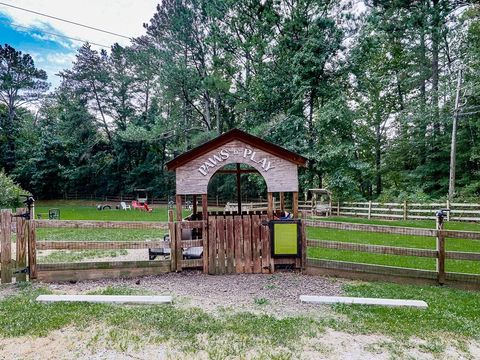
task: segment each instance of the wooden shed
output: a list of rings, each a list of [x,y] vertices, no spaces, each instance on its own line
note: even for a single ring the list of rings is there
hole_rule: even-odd
[[[274,259],[272,245],[272,233],[274,220],[285,212],[285,193],[292,193],[291,211],[293,217],[290,221],[301,226],[298,217],[298,167],[306,164],[307,159],[286,149],[237,129],[233,129],[175,158],[166,164],[167,169],[176,173],[176,222],[182,222],[182,199],[191,195],[193,202],[193,213],[186,221],[204,222],[202,228],[192,232],[198,237],[201,232],[203,241],[203,268],[208,273],[252,272],[273,272],[276,264],[301,265],[300,251],[294,256],[278,257]],[[209,212],[207,200],[208,185],[213,176],[218,173],[236,174],[238,210],[233,212]],[[267,188],[267,212],[254,212],[246,213],[241,211],[240,177],[241,173],[258,173],[264,178]],[[280,207],[274,212],[274,193],[278,193],[280,200]],[[225,165],[235,164],[235,169],[224,169]],[[196,204],[201,197],[201,210]],[[305,245],[299,242],[299,248]],[[185,224],[182,228],[190,228]],[[283,221],[280,225],[288,223]]]

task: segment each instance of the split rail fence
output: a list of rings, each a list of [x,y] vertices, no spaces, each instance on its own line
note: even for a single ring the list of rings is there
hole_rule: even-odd
[[[80,280],[151,275],[191,268],[203,268],[203,259],[183,259],[182,249],[194,246],[203,246],[203,239],[198,237],[190,240],[181,240],[182,229],[198,229],[197,234],[201,233],[206,226],[206,222],[200,221],[162,223],[158,222],[144,222],[64,220],[27,220],[21,217],[14,217],[10,210],[2,210],[0,220],[0,274],[2,283],[8,283],[14,281],[23,281],[36,279],[40,281],[76,281]],[[148,249],[159,249],[170,249],[168,258],[153,260],[141,260],[115,261],[115,257],[110,261],[97,261],[90,259],[67,262],[43,263],[38,252],[72,252],[88,250],[145,250],[141,252],[142,258],[148,258]],[[67,240],[62,239],[48,240],[39,240],[41,229],[70,229],[74,230],[97,229],[113,229],[148,230],[155,233],[153,240],[115,240],[115,233],[112,240]],[[174,235],[169,240],[164,240],[163,236],[169,232]],[[25,209],[18,209],[17,215],[25,213]],[[96,233],[83,235],[94,238]]]
[[[480,241],[480,232],[449,230],[442,230],[389,226],[345,223],[307,220],[306,225],[312,228],[319,228],[399,235],[410,235],[426,237],[432,237],[436,239],[436,249],[374,245],[363,243],[311,239],[307,237],[307,251],[306,268],[308,273],[327,275],[366,280],[380,280],[421,283],[449,284],[469,288],[480,288],[480,274],[475,274],[455,272],[446,272],[446,259],[480,261],[480,253],[474,252],[452,251],[445,251],[445,241],[454,241],[458,239],[465,239],[471,241]],[[343,250],[367,253],[383,254],[436,259],[436,271],[356,262],[321,259],[321,250],[317,252],[317,256],[311,256],[311,249],[326,249]]]
[[[447,214],[447,220],[456,221],[480,221],[480,204],[476,203],[456,203],[447,201],[445,202],[426,203],[394,202],[383,203],[370,201],[368,202],[339,202],[332,204],[331,214],[335,216],[349,216],[364,217],[369,219],[374,218],[396,219],[403,220],[436,220],[435,212],[442,208],[451,209]]]

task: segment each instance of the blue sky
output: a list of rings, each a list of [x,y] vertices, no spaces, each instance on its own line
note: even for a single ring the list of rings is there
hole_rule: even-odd
[[[33,58],[37,67],[45,70],[49,77],[48,81],[52,84],[51,90],[60,83],[60,79],[55,74],[62,70],[70,67],[75,58],[76,51],[83,43],[46,34],[46,32],[63,35],[109,46],[116,42],[125,45],[129,45],[129,40],[34,14],[0,4],[0,44],[8,44],[25,53],[29,53]],[[157,1],[151,0],[85,0],[81,2],[66,0],[3,0],[4,3],[88,25],[132,37],[138,36],[144,33],[142,24],[149,21],[155,11]],[[98,50],[100,46],[92,46]]]

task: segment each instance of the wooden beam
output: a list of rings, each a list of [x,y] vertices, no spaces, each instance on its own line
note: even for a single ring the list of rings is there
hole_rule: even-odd
[[[103,221],[81,220],[35,220],[36,228],[71,228],[86,229],[97,228],[120,229],[167,229],[168,227],[167,222],[145,221]]]
[[[176,197],[176,220],[178,221],[182,221],[182,196],[177,194]]]
[[[268,192],[267,195],[268,206],[267,211],[267,215],[269,220],[272,220],[273,218],[273,194],[272,192]]]
[[[356,272],[363,273],[368,273],[388,275],[400,277],[408,277],[429,279],[433,280],[437,280],[437,272],[435,271],[414,269],[390,266],[379,265],[342,261],[307,258],[307,272],[309,272],[308,267],[336,270],[345,270],[352,273]]]
[[[216,173],[233,174],[237,174],[239,171],[241,174],[252,173],[260,173],[258,170],[254,169],[242,169],[238,170],[232,169],[223,169],[216,171]]]
[[[437,258],[437,251],[432,249],[425,249],[411,248],[388,246],[374,245],[357,243],[333,241],[317,240],[313,240],[307,239],[307,247],[325,248],[329,249],[344,250],[364,252],[406,256],[413,256],[433,258]]]
[[[27,226],[25,218],[18,216],[16,218],[16,265],[17,268],[25,268],[27,265]],[[15,275],[16,281],[26,281],[26,273],[19,273]],[[28,210],[21,208],[17,210],[17,215],[23,214]]]
[[[292,200],[292,204],[293,218],[297,219],[298,217],[298,192],[293,192],[292,195],[293,195]]]
[[[68,263],[56,263],[48,264],[50,263],[38,264],[38,272],[49,271],[53,271],[68,270],[73,272],[77,270],[92,270],[96,269],[98,270],[117,269],[154,268],[159,267],[169,271],[170,267],[170,260],[155,260],[153,261],[139,260],[137,261],[102,261],[90,262]]]
[[[193,205],[192,203],[193,208],[192,210],[193,212],[194,218],[196,218],[197,212],[197,195],[193,195],[192,198]]]
[[[238,162],[236,165],[236,170],[237,190],[237,210],[240,215],[242,211],[241,186],[241,172],[240,165]]]
[[[27,221],[28,227],[27,225],[28,235],[28,255],[29,277],[30,280],[37,278],[37,267],[36,244],[36,221],[32,219]]]
[[[438,255],[436,261],[436,268],[438,275],[438,280],[439,284],[445,284],[445,258],[446,260],[445,251],[445,236],[440,232],[443,228],[443,224],[437,216],[436,224],[437,230],[439,230],[438,234],[436,238],[436,249]]]
[[[205,274],[208,273],[209,246],[210,238],[209,239],[208,223],[208,201],[207,194],[203,194],[201,195],[202,201],[202,219],[203,221],[202,236],[204,240],[203,249],[203,271]]]
[[[38,250],[74,250],[103,249],[107,250],[114,249],[138,249],[161,248],[170,248],[170,242],[166,241],[117,241],[113,242],[107,241],[39,241],[35,243]]]
[[[285,211],[285,196],[284,192],[280,192],[280,210],[281,212]]]
[[[12,283],[12,270],[11,247],[11,221],[12,217],[11,210],[7,209],[2,209],[0,216],[0,249],[1,271],[1,280],[2,284],[8,283]]]

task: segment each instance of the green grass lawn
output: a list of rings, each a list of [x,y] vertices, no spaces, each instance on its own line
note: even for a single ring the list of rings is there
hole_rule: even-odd
[[[319,228],[309,227],[307,231],[307,238],[314,239],[391,246],[430,249],[435,249],[435,238],[409,235],[389,234]],[[308,248],[308,257],[321,259],[347,261],[362,263],[384,265],[431,270],[435,270],[435,259],[408,256],[388,255],[344,250]],[[436,224],[432,221],[402,221],[372,220],[356,218],[328,218],[328,221],[336,221],[385,225],[430,228],[434,228]],[[480,252],[480,241],[461,239],[450,239],[446,238],[446,251]],[[480,274],[480,262],[460,260],[446,260],[446,271]],[[444,227],[448,229],[480,231],[480,224],[457,222],[446,222]]]
[[[160,221],[164,222],[168,220],[168,210],[167,206],[160,205],[154,207],[154,210],[150,213],[138,210],[119,210],[115,209],[115,205],[111,204],[112,208],[110,211],[109,209],[99,211],[96,207],[97,202],[85,201],[39,201],[36,203],[35,210],[36,214],[48,214],[48,210],[52,208],[56,208],[60,209],[60,220],[94,220],[117,221]],[[188,215],[188,210],[184,210],[184,216]],[[48,218],[45,215],[41,218]]]
[[[18,284],[15,294],[0,301],[0,337],[45,336],[54,330],[69,328],[83,330],[96,328],[94,338],[112,347],[122,349],[169,342],[187,357],[201,351],[206,351],[209,359],[242,358],[246,351],[261,348],[267,355],[264,359],[291,359],[302,350],[303,342],[322,337],[322,333],[328,328],[353,334],[382,334],[390,337],[389,342],[372,343],[372,352],[379,348],[386,348],[393,358],[401,358],[405,350],[417,347],[423,352],[438,356],[442,355],[448,344],[456,347],[469,358],[466,343],[469,339],[480,339],[480,293],[460,290],[444,287],[351,282],[344,285],[345,294],[351,296],[414,299],[421,299],[428,303],[429,309],[402,308],[356,305],[332,305],[333,312],[320,312],[316,318],[298,315],[277,318],[269,315],[224,310],[216,314],[210,314],[199,308],[183,308],[176,305],[139,306],[75,303],[59,303],[45,304],[36,302],[35,298],[40,294],[52,293],[46,288],[36,288],[27,283]],[[153,294],[145,290],[122,287],[107,287],[90,293],[112,295]],[[415,344],[413,338],[425,340],[421,345]],[[275,358],[280,348],[283,355]]]

